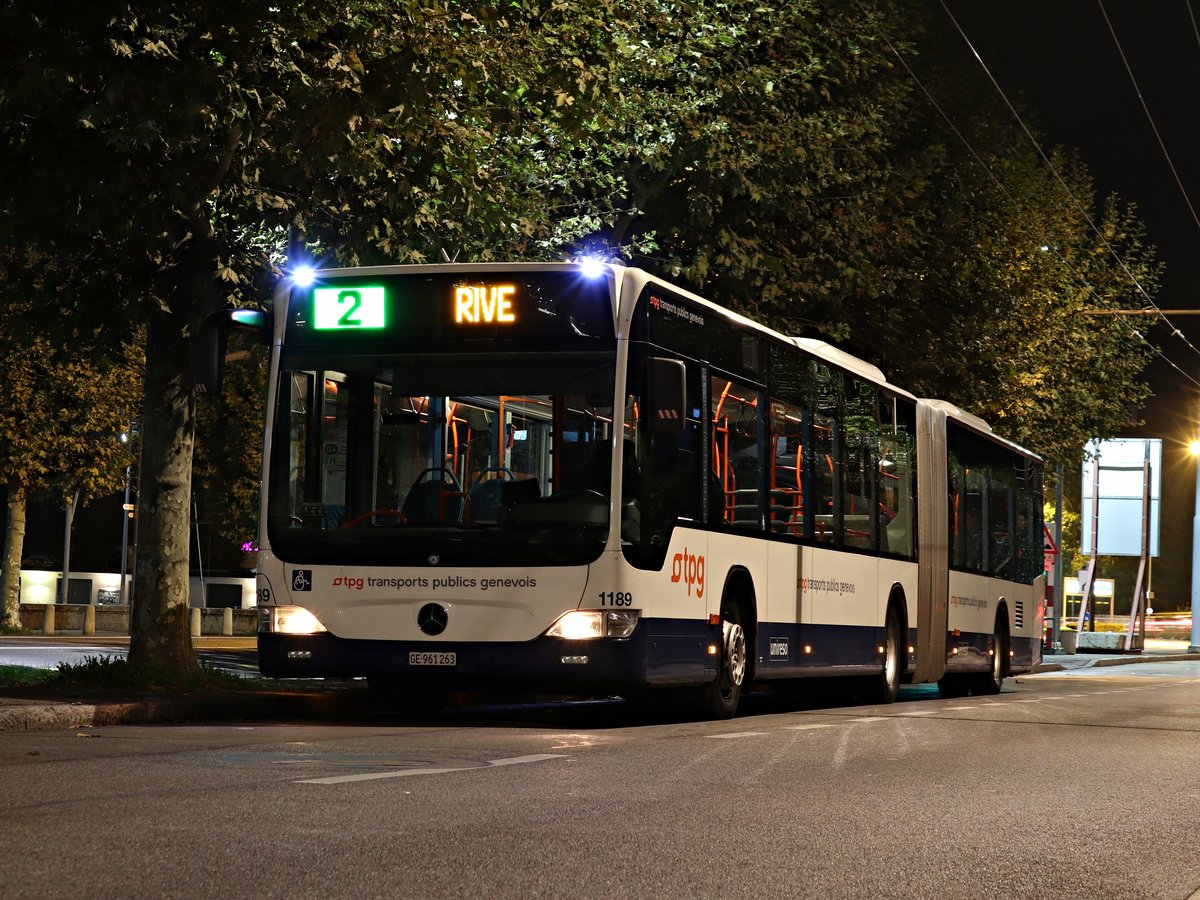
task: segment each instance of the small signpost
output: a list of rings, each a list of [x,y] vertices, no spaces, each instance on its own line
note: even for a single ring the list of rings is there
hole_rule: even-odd
[[[1053,572],[1055,560],[1060,551],[1048,524],[1044,524],[1043,530],[1044,532],[1044,571],[1048,573]]]

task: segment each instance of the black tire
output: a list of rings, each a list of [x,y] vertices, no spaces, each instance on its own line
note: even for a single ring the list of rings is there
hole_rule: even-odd
[[[973,685],[974,692],[978,695],[995,695],[1001,692],[1004,679],[1008,673],[1009,643],[1007,623],[1004,619],[998,619],[996,624],[994,644],[994,651],[989,672],[976,678]]]
[[[747,642],[743,626],[741,609],[737,604],[727,599],[722,604],[722,642],[720,650],[720,665],[715,679],[700,690],[698,699],[701,713],[711,718],[722,719],[732,718],[736,713],[748,669]]]
[[[902,675],[903,661],[903,648],[899,614],[894,606],[889,606],[885,621],[884,638],[883,666],[879,675],[871,678],[868,693],[871,703],[890,704],[897,698]]]

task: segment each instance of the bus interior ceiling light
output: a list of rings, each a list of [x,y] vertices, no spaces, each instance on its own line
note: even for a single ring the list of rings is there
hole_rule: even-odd
[[[293,270],[291,275],[293,284],[299,287],[309,287],[314,283],[316,276],[316,270],[311,265],[299,265]]]

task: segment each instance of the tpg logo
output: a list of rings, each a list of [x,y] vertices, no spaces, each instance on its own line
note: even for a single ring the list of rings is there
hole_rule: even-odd
[[[672,562],[672,568],[671,583],[684,582],[687,587],[688,596],[692,596],[692,587],[696,588],[695,594],[696,598],[702,598],[704,593],[705,569],[705,556],[690,555],[685,547],[682,552],[674,555]]]

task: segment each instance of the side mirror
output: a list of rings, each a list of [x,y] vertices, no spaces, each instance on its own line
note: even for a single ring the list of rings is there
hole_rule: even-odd
[[[265,311],[246,309],[232,309],[217,312],[207,318],[202,324],[193,342],[192,353],[194,389],[197,394],[213,394],[219,392],[225,365],[225,352],[228,334],[232,328],[246,329],[258,332],[260,344],[270,345],[270,316]]]
[[[651,357],[648,361],[647,383],[651,434],[676,435],[681,433],[685,427],[686,372],[685,365],[681,360]]]

